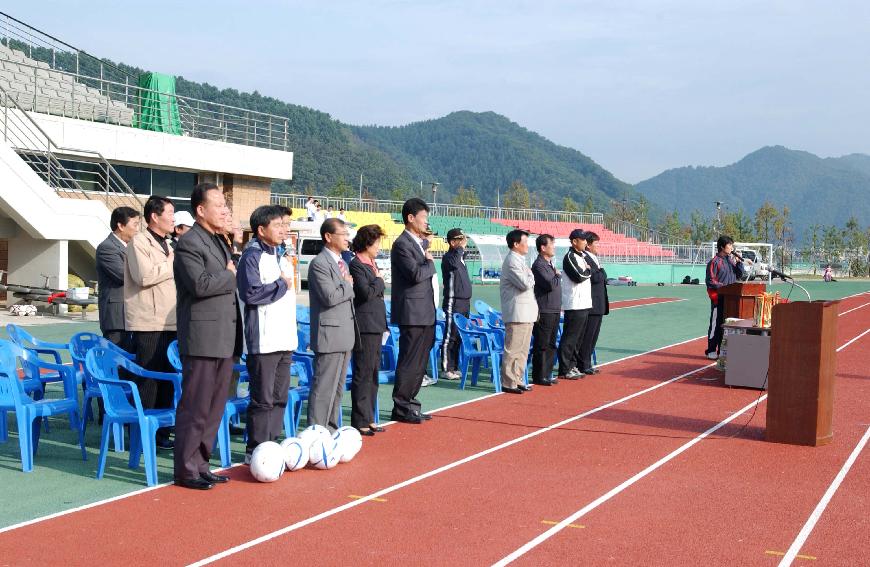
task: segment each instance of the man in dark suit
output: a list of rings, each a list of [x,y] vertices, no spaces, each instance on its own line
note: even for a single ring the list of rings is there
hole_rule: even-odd
[[[213,484],[227,482],[230,478],[210,472],[209,460],[227,399],[233,368],[233,357],[241,354],[241,318],[236,293],[236,269],[231,259],[231,251],[221,235],[227,221],[228,211],[223,192],[213,183],[199,183],[191,193],[191,207],[196,217],[196,224],[179,239],[175,254],[174,273],[177,290],[177,326],[179,351],[182,359],[182,396],[177,409],[174,466],[175,483],[182,487],[202,490],[212,488]]]
[[[353,347],[356,341],[356,325],[353,303],[354,298],[353,283],[348,266],[340,255],[348,248],[348,230],[344,222],[330,217],[319,227],[324,246],[322,250],[311,262],[308,273],[311,331],[311,348],[315,353],[313,382],[311,386],[308,402],[308,425],[322,425],[333,430],[337,429],[345,383],[345,379]]]
[[[100,329],[104,337],[113,343],[123,348],[127,347],[125,324],[124,297],[124,270],[127,245],[140,229],[140,213],[130,207],[122,206],[111,211],[110,223],[113,232],[96,248],[96,267],[99,294],[98,299]]]
[[[532,266],[532,271],[535,279],[534,294],[538,305],[539,317],[533,328],[532,380],[535,385],[551,386],[558,382],[552,375],[556,351],[556,342],[561,309],[561,275],[553,263],[555,252],[555,240],[552,235],[542,234],[536,238],[537,257]]]
[[[582,365],[581,370],[584,374],[590,375],[599,373],[599,369],[592,367],[592,354],[596,346],[602,322],[605,315],[609,314],[609,300],[606,285],[607,274],[601,265],[601,261],[597,254],[597,242],[601,239],[595,232],[587,232],[587,247],[585,251],[585,256],[591,271],[590,280],[591,284],[592,308],[589,313],[586,326],[580,347],[580,354],[579,361]]]
[[[435,308],[434,290],[432,279],[436,271],[433,257],[428,251],[428,207],[422,199],[412,198],[404,203],[402,210],[405,231],[394,241],[391,252],[392,297],[391,322],[400,326],[399,351],[393,394],[394,405],[391,419],[406,423],[417,424],[432,418],[421,411],[421,403],[415,398],[421,387],[430,350],[434,342]]]

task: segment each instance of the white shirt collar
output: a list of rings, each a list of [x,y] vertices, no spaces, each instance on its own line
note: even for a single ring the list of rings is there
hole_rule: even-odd
[[[406,229],[405,228],[405,232],[417,243],[424,255],[425,255],[425,250],[424,250],[422,245],[423,239],[415,235],[410,231]]]
[[[336,264],[342,259],[340,255],[335,253],[334,251],[326,247],[324,247],[325,252],[326,251]]]
[[[127,243],[125,242],[120,238],[114,232],[110,233],[126,248],[127,247]]]

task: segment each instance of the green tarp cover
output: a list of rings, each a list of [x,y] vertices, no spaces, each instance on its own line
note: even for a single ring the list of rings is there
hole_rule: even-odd
[[[140,129],[182,135],[182,128],[176,95],[175,76],[157,73],[146,73],[139,76],[138,85],[139,102],[134,120],[134,126]]]

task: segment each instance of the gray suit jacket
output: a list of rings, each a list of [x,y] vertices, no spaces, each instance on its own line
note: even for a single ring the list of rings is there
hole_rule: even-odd
[[[230,250],[197,222],[193,227],[179,239],[175,252],[174,271],[177,293],[177,326],[180,355],[216,358],[228,358],[241,353],[241,318],[236,295],[236,276],[226,268],[230,258]]]
[[[534,275],[522,256],[515,252],[509,252],[502,265],[500,280],[500,295],[503,319],[505,323],[535,323],[538,318],[538,306],[534,294]]]
[[[115,235],[111,234],[96,248],[96,269],[98,281],[98,302],[100,330],[105,331],[125,329],[124,295],[124,269],[126,253],[126,248]]]
[[[405,231],[395,239],[391,251],[391,323],[401,325],[416,325],[423,326],[434,325],[436,316],[434,292],[432,277],[436,272],[434,261],[426,259],[417,242]]]
[[[310,263],[308,273],[311,331],[311,349],[317,353],[335,353],[352,351],[357,333],[353,303],[354,297],[353,284],[342,279],[338,266],[325,247]]]

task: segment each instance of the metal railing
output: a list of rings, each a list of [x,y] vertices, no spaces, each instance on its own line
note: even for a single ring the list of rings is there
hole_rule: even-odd
[[[430,205],[430,215],[453,216],[472,218],[498,219],[525,221],[533,221],[570,222],[580,224],[602,224],[604,220],[603,214],[540,210],[534,209],[515,209],[500,207],[474,206],[438,203]],[[400,213],[405,201],[323,196],[312,195],[321,205],[324,210],[331,206],[337,211],[342,208],[348,211],[387,213]],[[293,208],[304,208],[309,195],[274,193],[271,196],[271,203]]]
[[[141,211],[141,202],[123,178],[99,152],[58,146],[6,90],[0,87],[0,117],[3,140],[52,188],[58,193],[72,197],[90,199],[99,198],[111,210],[118,206],[128,206]]]
[[[138,87],[138,78],[119,67],[88,54],[5,13],[0,11],[0,45],[22,52],[29,61],[7,59],[9,63],[22,67],[20,75],[33,75],[34,91],[21,95],[20,102],[32,99],[35,111],[155,130],[156,124],[142,123],[143,109],[160,110],[170,115],[177,112],[181,131],[173,133],[199,138],[285,151],[289,151],[289,118],[188,97],[164,93]],[[155,98],[160,101],[156,109],[148,107]]]

